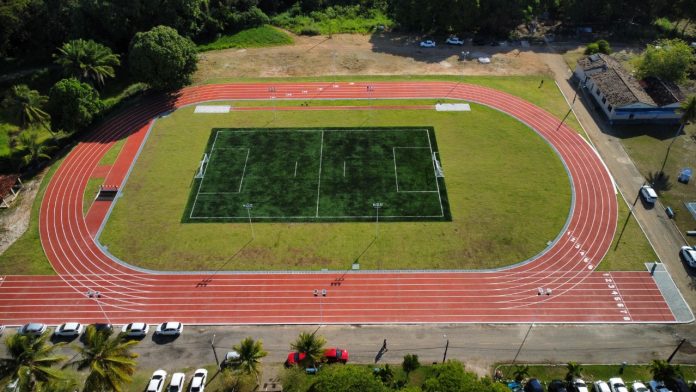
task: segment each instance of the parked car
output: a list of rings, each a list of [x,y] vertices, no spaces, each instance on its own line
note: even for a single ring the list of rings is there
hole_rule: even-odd
[[[670,392],[666,386],[665,387],[664,383],[653,380],[652,380],[650,381],[649,381],[647,386],[651,392]]]
[[[167,372],[161,369],[154,371],[149,382],[147,387],[146,392],[162,392],[163,387],[167,376]]]
[[[149,331],[149,327],[147,324],[140,322],[133,323],[127,324],[122,327],[121,333],[122,333],[129,337],[142,337],[146,336]]]
[[[231,366],[239,362],[240,358],[241,358],[239,353],[235,351],[230,351],[228,352],[227,352],[221,364],[221,367],[224,367]]]
[[[696,268],[696,248],[688,246],[682,246],[680,251],[680,255],[683,260],[692,268]]]
[[[567,392],[566,384],[563,381],[559,380],[552,380],[548,386],[548,391],[551,392]]]
[[[643,201],[647,207],[653,207],[658,198],[658,195],[652,187],[648,185],[643,185],[640,189],[640,196]]]
[[[632,391],[633,392],[649,392],[648,388],[642,383],[640,382],[634,382],[631,389]]]
[[[673,392],[690,392],[690,390],[686,382],[681,378],[675,377],[677,378],[673,378],[666,380],[665,381],[665,385],[667,388]]]
[[[588,389],[587,385],[584,381],[584,380],[578,378],[569,383],[569,386],[572,391],[577,392],[589,392]]]
[[[172,376],[167,392],[182,392],[184,391],[185,379],[185,374],[183,373],[174,373]]]
[[[594,392],[611,392],[611,391],[607,383],[601,380],[600,380],[593,382],[593,386]]]
[[[189,392],[204,392],[206,382],[208,373],[206,369],[197,369],[195,372],[190,385]]]
[[[453,36],[448,38],[447,37],[446,43],[452,45],[464,45],[464,41],[455,36]]]
[[[113,333],[113,328],[112,324],[108,323],[94,323],[96,324],[92,324],[96,331],[105,333],[109,335]]]
[[[424,40],[426,41],[421,41],[419,45],[421,46],[419,47],[432,48],[437,47],[435,41],[429,40]]]
[[[610,378],[608,383],[611,391],[614,392],[628,392],[628,391],[622,379],[618,377],[613,377],[615,378]]]
[[[544,392],[544,389],[542,385],[538,379],[534,378],[528,380],[524,387],[524,391],[527,392]]]
[[[4,325],[0,325],[0,336],[2,335],[5,329],[5,326]]]
[[[78,336],[83,333],[84,326],[77,322],[68,322],[59,326],[54,332],[54,336],[69,337],[74,337]]]
[[[18,329],[18,334],[28,336],[39,336],[43,334],[47,329],[47,325],[40,323],[29,323],[24,325]]]
[[[343,363],[343,364],[347,363],[349,358],[349,354],[347,350],[338,348],[329,348],[324,351],[324,356],[328,363]]]
[[[303,361],[306,357],[306,353],[294,352],[290,352],[292,353],[289,353],[285,362],[285,367],[290,367],[298,364]]]
[[[155,334],[169,336],[179,336],[183,331],[183,324],[179,322],[174,321],[170,322],[166,322],[158,325],[156,329]]]

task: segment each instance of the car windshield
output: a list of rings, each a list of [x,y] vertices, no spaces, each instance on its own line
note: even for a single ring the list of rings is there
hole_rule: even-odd
[[[32,323],[28,325],[27,328],[28,331],[36,331],[40,330],[42,325],[40,324]]]
[[[577,382],[574,384],[578,387],[586,387],[586,384],[582,382]]]

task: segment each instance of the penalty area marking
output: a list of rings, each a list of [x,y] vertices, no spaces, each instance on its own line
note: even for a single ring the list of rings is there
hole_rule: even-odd
[[[407,146],[403,147],[392,147],[393,155],[394,166],[396,189],[396,193],[434,193],[439,192],[439,189],[435,190],[402,190],[399,188],[398,175],[396,153],[396,149],[425,149],[430,150],[430,157],[433,157],[431,147],[419,147],[415,146],[413,147]],[[435,177],[435,182],[437,182],[437,177]]]

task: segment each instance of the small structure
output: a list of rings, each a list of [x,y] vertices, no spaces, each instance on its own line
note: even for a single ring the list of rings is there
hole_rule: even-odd
[[[101,185],[97,194],[96,200],[103,201],[110,201],[114,199],[118,193],[119,189],[118,185]]]
[[[680,116],[677,110],[685,96],[676,84],[652,77],[639,81],[630,74],[612,57],[602,54],[594,54],[578,60],[574,75],[579,80],[581,85],[600,107],[611,123],[666,123],[675,124],[679,122]]]
[[[683,168],[680,172],[679,176],[678,177],[678,182],[685,184],[688,184],[692,175],[692,169],[690,168]]]
[[[0,175],[0,208],[9,208],[10,204],[17,198],[23,187],[22,181],[18,175]]]

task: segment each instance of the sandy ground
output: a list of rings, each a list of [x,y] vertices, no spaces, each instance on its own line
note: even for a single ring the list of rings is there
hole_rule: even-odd
[[[549,70],[534,52],[540,47],[525,48],[510,46],[453,46],[442,43],[435,48],[420,48],[414,37],[385,33],[370,35],[335,35],[330,38],[323,36],[307,37],[294,35],[295,45],[253,49],[233,49],[201,53],[199,69],[194,78],[194,83],[205,83],[227,78],[278,77],[290,77],[332,75],[428,75],[434,74],[460,75],[509,75],[550,74]],[[476,60],[460,61],[462,51],[479,52],[491,55],[491,64],[481,64]]]
[[[0,211],[0,255],[28,229],[32,204],[38,191],[44,172],[30,181],[24,182],[24,186],[20,194],[8,209]]]

